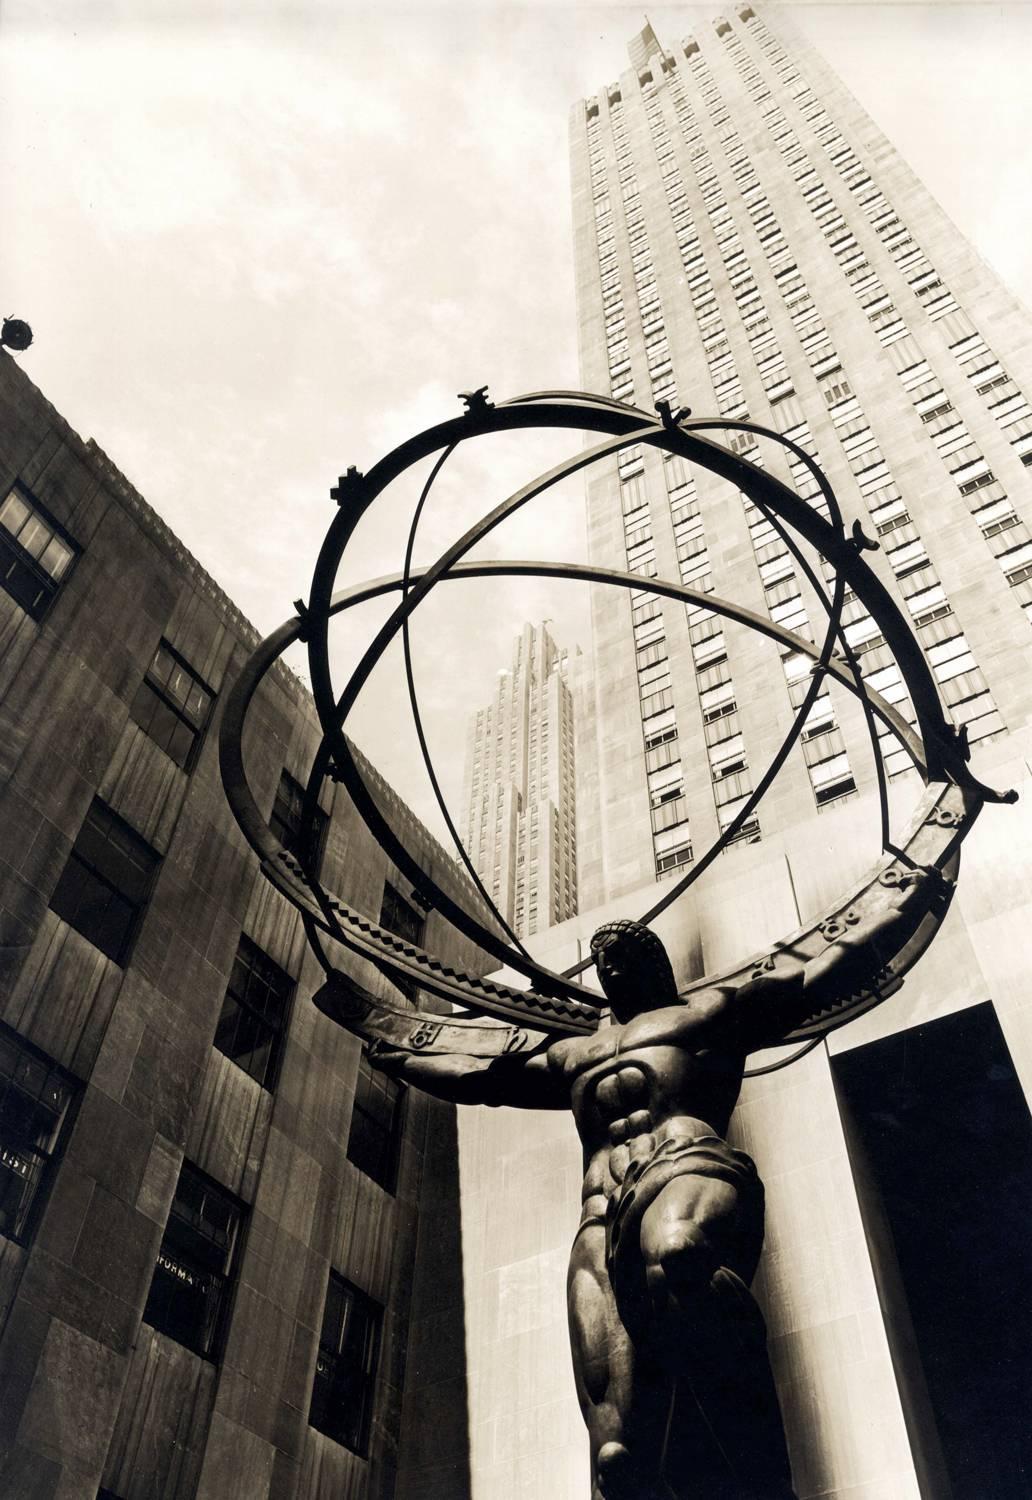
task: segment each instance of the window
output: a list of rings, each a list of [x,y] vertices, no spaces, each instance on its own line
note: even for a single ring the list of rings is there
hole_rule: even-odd
[[[643,729],[646,750],[650,750],[676,738],[677,732],[674,712],[672,708],[667,708],[643,721]]]
[[[242,1223],[246,1210],[233,1196],[188,1162],[184,1161],[161,1245],[143,1317],[145,1322],[207,1360],[217,1361],[226,1323]]]
[[[422,947],[425,927],[425,916],[415,908],[389,883],[385,882],[379,921],[379,925],[413,946]],[[413,998],[417,987],[414,982],[400,975],[393,976],[393,982],[408,998]]]
[[[321,862],[328,820],[326,813],[317,806],[313,812],[309,830],[304,830],[303,823],[304,789],[290,773],[283,769],[270,818],[270,829],[285,848],[300,859],[309,847],[312,852],[311,867],[317,871]]]
[[[215,1034],[214,1046],[264,1087],[271,1089],[275,1087],[290,1001],[294,986],[293,979],[247,937],[241,935]]]
[[[683,795],[683,769],[680,759],[671,759],[668,763],[647,775],[651,807],[657,808]]]
[[[28,1238],[41,1205],[52,1159],[65,1130],[76,1085],[54,1063],[5,1029],[0,1031],[0,1234],[22,1243]]]
[[[1029,576],[1029,566],[1032,562],[1032,542],[1022,542],[1015,546],[1007,549],[997,555],[997,561],[1011,582],[1016,583],[1025,577]]]
[[[150,738],[182,768],[189,770],[210,714],[213,695],[198,676],[166,642],[162,640],[131,705],[130,714]]]
[[[159,859],[158,853],[105,805],[95,797],[50,900],[50,908],[116,963],[123,964],[129,955],[139,921],[147,901]]]
[[[384,1309],[374,1300],[330,1270],[309,1417],[309,1424],[362,1457],[367,1456],[375,1379]]]
[[[0,582],[15,601],[34,619],[41,619],[73,562],[77,548],[20,486],[14,486],[0,504]]]
[[[735,733],[709,747],[708,755],[711,773],[714,780],[735,774],[744,769],[746,765],[743,738],[740,733]]]
[[[964,635],[959,632],[927,646],[926,654],[934,672],[937,681],[941,683],[950,681],[962,673],[974,670],[977,666]]]
[[[856,790],[855,782],[850,770],[846,754],[842,753],[816,764],[810,766],[810,775],[817,804],[821,806],[850,794]]]
[[[663,874],[692,862],[693,852],[690,842],[686,841],[677,848],[667,850],[663,852],[656,851],[655,857],[656,869],[657,874]]]
[[[663,658],[653,664],[639,667],[637,674],[638,678],[640,696],[644,698],[648,697],[671,686],[671,671],[669,662],[664,653]]]
[[[728,680],[699,694],[699,700],[704,722],[707,723],[733,712],[736,708],[733,684]]]
[[[762,836],[758,818],[754,812],[727,841],[726,847],[739,842],[758,842]],[[736,800],[716,807],[718,826],[722,833],[729,828],[747,800],[747,795],[743,795]]]
[[[387,1191],[394,1193],[401,1136],[404,1089],[398,1082],[373,1069],[363,1054],[360,1064],[346,1155],[350,1161]]]
[[[929,561],[923,542],[919,539],[906,541],[886,552],[886,558],[896,577],[902,579],[927,566]]]

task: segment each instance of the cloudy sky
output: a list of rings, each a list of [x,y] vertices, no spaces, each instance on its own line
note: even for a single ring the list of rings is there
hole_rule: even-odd
[[[2,312],[30,320],[37,342],[21,359],[31,376],[83,437],[93,436],[263,632],[291,614],[334,508],[327,491],[350,463],[364,470],[409,433],[459,411],[456,392],[487,382],[495,398],[577,383],[566,133],[568,106],[625,69],[625,42],[642,24],[642,10],[619,5],[486,3],[396,6],[335,0],[190,0],[174,5],[104,0],[5,0],[0,15],[0,80],[5,108],[0,157],[5,222]],[[1025,164],[1032,4],[797,4],[794,15],[985,257],[1032,305],[1032,241]],[[460,777],[466,713],[487,698],[521,618],[552,616],[558,633],[586,643],[586,603],[571,585],[454,586],[429,604],[415,659],[433,747],[452,795]],[[572,445],[555,441],[487,446],[455,468],[428,517],[419,556],[430,558],[467,523]],[[405,728],[396,665],[388,661],[353,722],[355,737],[424,816],[431,807]],[[497,538],[496,555],[583,556],[579,495],[574,487]],[[408,491],[364,521],[345,578],[355,580],[400,568]],[[693,7],[652,5],[649,18],[668,45],[692,29]],[[372,610],[351,619],[339,650],[344,665],[375,622]]]

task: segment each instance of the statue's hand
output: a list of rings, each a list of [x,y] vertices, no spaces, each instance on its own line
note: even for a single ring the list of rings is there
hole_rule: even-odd
[[[405,1049],[393,1046],[381,1038],[377,1038],[368,1045],[366,1054],[370,1064],[380,1070],[392,1075],[400,1075],[404,1070],[406,1064],[412,1060],[412,1054]]]
[[[433,1055],[396,1046],[382,1038],[369,1045],[367,1054],[373,1066],[447,1102],[458,1103],[482,1103],[478,1083],[490,1060],[473,1058],[463,1054],[445,1053]]]

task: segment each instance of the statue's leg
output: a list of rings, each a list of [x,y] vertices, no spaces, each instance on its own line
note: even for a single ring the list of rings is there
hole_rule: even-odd
[[[634,1353],[629,1336],[619,1320],[606,1267],[605,1228],[599,1223],[589,1223],[581,1228],[572,1248],[567,1285],[571,1348],[577,1394],[590,1441],[593,1500],[650,1500],[626,1441],[634,1391]]]
[[[687,1173],[667,1183],[646,1210],[641,1223],[640,1243],[648,1297],[652,1312],[650,1344],[677,1384],[676,1415],[669,1425],[662,1462],[665,1480],[674,1496],[789,1498],[793,1493],[779,1409],[767,1358],[764,1321],[748,1289],[762,1246],[762,1199],[745,1197],[737,1186],[720,1178]]]

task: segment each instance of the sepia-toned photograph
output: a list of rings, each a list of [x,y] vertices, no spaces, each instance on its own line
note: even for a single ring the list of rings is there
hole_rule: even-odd
[[[1032,1493],[1032,1010],[1032,218],[1027,177],[1032,7],[1022,0],[753,0],[640,8],[601,0],[142,0],[6,0],[0,12],[0,182],[6,214],[0,309],[0,1497],[4,1500],[1023,1500]]]

